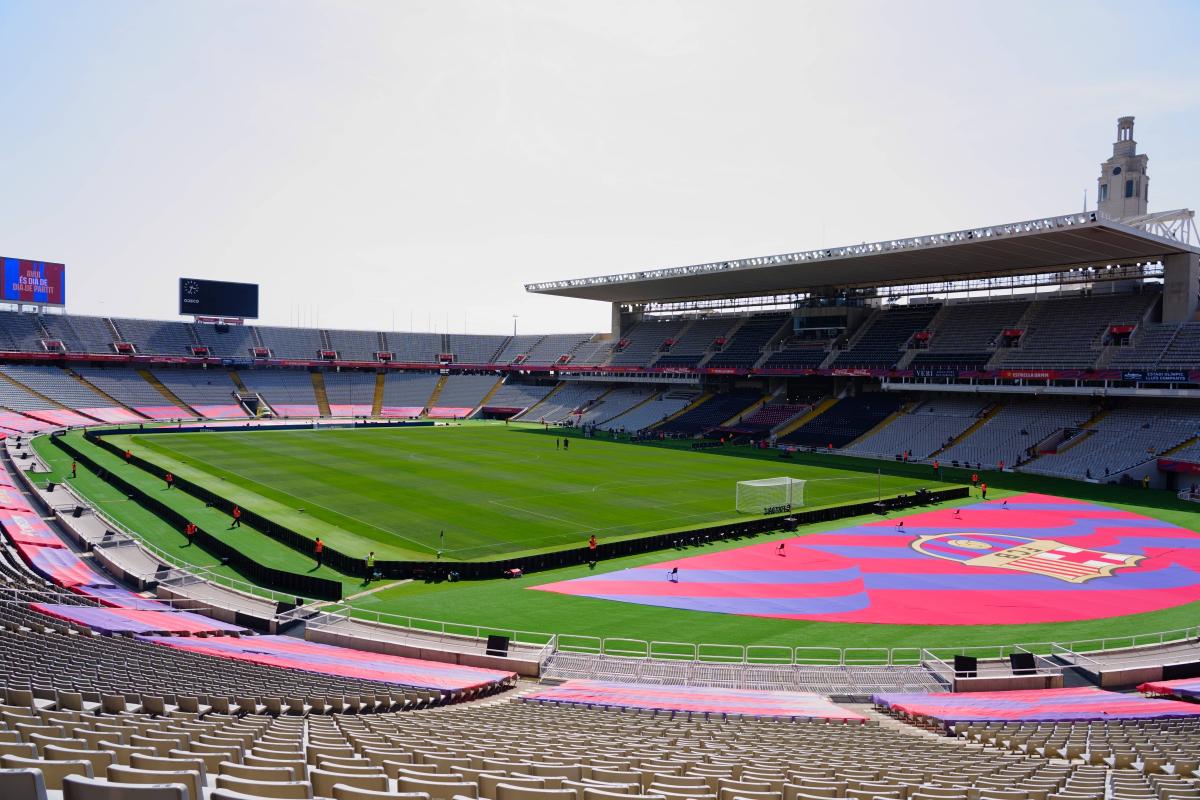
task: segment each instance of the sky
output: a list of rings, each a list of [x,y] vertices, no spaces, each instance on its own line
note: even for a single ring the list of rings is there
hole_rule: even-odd
[[[180,276],[259,283],[262,324],[506,334],[539,333],[608,330],[611,311],[602,303],[528,294],[524,283],[712,261],[934,233],[1076,211],[1094,203],[1099,163],[1110,155],[1118,115],[1135,115],[1138,150],[1149,154],[1150,208],[1159,210],[1200,205],[1200,61],[1200,2],[818,2],[623,0],[317,2],[313,0],[0,0],[0,255],[67,263],[68,313],[176,319]]]

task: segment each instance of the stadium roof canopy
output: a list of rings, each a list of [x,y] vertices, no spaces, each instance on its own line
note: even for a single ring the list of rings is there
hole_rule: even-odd
[[[620,274],[528,284],[525,289],[533,293],[624,303],[805,293],[828,288],[859,288],[1064,271],[1077,267],[1154,262],[1173,254],[1200,251],[1187,243],[1101,217],[1094,211],[932,235],[680,267],[652,269]]]

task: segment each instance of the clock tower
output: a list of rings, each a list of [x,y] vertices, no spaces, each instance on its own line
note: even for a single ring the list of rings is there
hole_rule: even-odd
[[[1136,153],[1136,143],[1133,138],[1134,116],[1118,118],[1117,140],[1113,145],[1113,155],[1101,165],[1101,173],[1098,179],[1098,211],[1104,216],[1116,221],[1146,214],[1148,203],[1148,177],[1146,171],[1148,156]]]

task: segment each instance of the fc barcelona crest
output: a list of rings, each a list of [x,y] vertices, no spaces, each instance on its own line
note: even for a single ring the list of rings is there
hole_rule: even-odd
[[[920,553],[973,566],[1009,569],[1056,578],[1070,583],[1081,584],[1091,579],[1110,576],[1119,568],[1135,566],[1144,556],[1115,553],[1079,548],[1053,540],[1029,538],[1004,534],[982,533],[950,533],[922,536],[912,543],[912,548]]]

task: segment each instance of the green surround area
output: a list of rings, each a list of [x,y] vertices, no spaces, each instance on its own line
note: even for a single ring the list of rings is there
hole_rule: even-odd
[[[687,513],[712,515],[710,522],[730,518],[735,480],[786,474],[848,487],[831,493],[829,503],[874,497],[877,483],[884,494],[936,486],[930,467],[822,454],[798,454],[790,463],[775,454],[737,447],[695,452],[685,443],[641,445],[597,439],[573,440],[569,453],[553,450],[559,432],[503,425],[467,425],[460,428],[292,432],[306,444],[275,443],[268,452],[257,444],[261,435],[291,439],[282,432],[151,434],[131,437],[143,456],[161,464],[177,458],[179,474],[191,469],[228,484],[232,474],[254,476],[254,485],[237,487],[255,496],[263,485],[275,493],[264,498],[290,508],[324,536],[333,535],[326,519],[316,516],[314,502],[332,495],[358,496],[365,486],[387,498],[411,497],[392,486],[444,476],[434,503],[409,513],[364,508],[362,500],[334,503],[333,512],[368,523],[357,529],[348,523],[342,535],[359,535],[383,554],[389,513],[400,514],[394,524],[410,526],[395,552],[424,553],[437,545],[433,524],[420,521],[439,518],[432,511],[450,505],[456,513],[443,515],[447,551],[461,535],[463,545],[474,548],[496,547],[466,534],[485,531],[477,506],[523,483],[538,490],[529,503],[516,506],[567,517],[556,532],[552,520],[539,520],[518,540],[510,532],[501,541],[533,550],[549,536],[569,546],[587,538],[587,527],[614,528],[600,536],[630,535],[620,528],[631,523],[612,506],[614,491],[590,488],[624,475],[647,478],[646,486],[634,485],[634,506],[664,527],[679,527],[664,513],[655,514],[651,487],[663,498],[656,509],[682,503]],[[793,534],[766,535],[601,562],[593,573],[585,565],[527,575],[523,580],[447,583],[399,582],[349,601],[348,613],[402,623],[411,617],[461,624],[471,631],[531,631],[610,639],[610,647],[622,648],[618,638],[665,642],[828,648],[916,648],[1084,641],[1103,637],[1127,637],[1196,625],[1200,603],[1139,615],[1075,623],[997,626],[870,625],[752,618],[636,605],[528,590],[531,586],[762,541]],[[982,473],[998,497],[1028,490],[1095,501],[1200,531],[1194,507],[1168,494],[1134,487],[1102,486],[1015,473]],[[193,563],[212,566],[216,562],[197,548],[184,548],[181,536],[82,469],[75,487],[104,510],[157,546],[172,546]],[[239,545],[266,563],[308,572],[312,559],[256,532],[229,531]],[[54,469],[50,480],[63,480],[70,459],[42,437],[34,446]],[[112,460],[111,467],[140,473],[72,433],[72,442]],[[649,482],[657,475],[700,472],[695,483]],[[804,527],[800,534],[826,531],[854,524],[854,519]],[[331,572],[319,574],[343,579],[347,596],[362,591],[361,581]],[[292,473],[281,467],[297,462],[307,474],[298,483],[278,480]],[[228,518],[175,490],[172,504],[192,501],[227,525]],[[957,483],[968,480],[969,471],[943,468],[943,481]],[[362,460],[345,441],[374,440]],[[499,462],[496,448],[523,460]],[[228,473],[210,472],[215,457]],[[705,489],[721,496],[687,498]],[[147,485],[161,487],[161,482],[142,472]],[[849,488],[859,492],[854,498],[835,497]],[[580,515],[579,494],[592,510]],[[422,434],[397,444],[392,438]],[[509,520],[507,513],[485,518]]]
[[[109,441],[247,508],[354,557],[374,550],[381,560],[432,559],[440,549],[445,560],[486,560],[581,545],[593,534],[602,541],[739,520],[734,507],[736,482],[787,475],[805,479],[805,506],[809,508],[858,502],[911,491],[923,484],[917,476],[871,474],[777,458],[732,458],[723,451],[635,445],[606,438],[569,437],[569,448],[563,431],[532,425],[485,425],[276,431],[214,431],[108,436]]]

